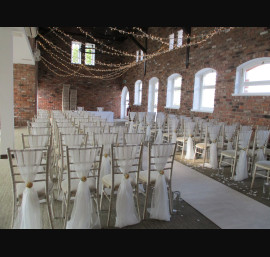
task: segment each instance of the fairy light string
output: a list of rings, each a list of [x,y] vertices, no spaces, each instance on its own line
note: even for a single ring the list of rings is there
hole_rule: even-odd
[[[217,34],[230,31],[233,27],[225,28],[226,27],[216,28],[207,34],[195,35],[191,37],[187,35],[191,40],[190,43],[186,43],[179,46],[175,45],[173,49],[168,49],[168,43],[162,40],[162,38],[147,34],[138,27],[132,27],[142,33],[142,35],[136,34],[132,32],[128,32],[111,27],[108,27],[113,30],[116,30],[120,33],[132,34],[133,36],[146,37],[150,39],[164,43],[157,51],[149,54],[145,54],[143,59],[138,62],[135,60],[131,62],[112,64],[114,63],[105,63],[95,60],[96,64],[109,67],[116,67],[112,68],[102,69],[94,67],[90,67],[84,64],[80,64],[78,70],[74,70],[74,68],[79,65],[71,63],[71,53],[64,50],[57,46],[40,34],[39,33],[40,38],[46,42],[56,52],[53,52],[45,47],[39,40],[37,42],[56,62],[65,68],[65,70],[55,65],[43,57],[41,56],[42,63],[51,71],[55,74],[62,77],[82,77],[100,79],[107,80],[114,79],[121,76],[130,69],[160,55],[190,46],[198,45],[208,40]],[[114,55],[125,56],[125,58],[135,57],[137,56],[108,46],[99,40],[94,38],[91,34],[78,27],[79,30],[99,44],[114,52],[110,52],[99,49],[101,52]],[[73,41],[77,41],[56,27],[50,28],[50,30],[70,48],[71,44],[58,34],[59,33]],[[64,73],[62,74],[56,72],[55,69],[56,69]],[[107,74],[96,75],[96,72],[101,73],[105,73]],[[79,72],[81,70],[89,74],[86,74]],[[59,57],[56,53],[60,54],[63,57]]]

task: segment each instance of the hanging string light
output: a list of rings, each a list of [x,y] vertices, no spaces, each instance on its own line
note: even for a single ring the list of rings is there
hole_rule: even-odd
[[[208,33],[191,37],[187,35],[191,40],[192,42],[187,43],[177,46],[170,50],[167,46],[169,44],[164,42],[162,38],[147,34],[139,28],[135,27],[132,29],[135,29],[142,33],[141,37],[146,37],[156,41],[159,41],[164,43],[158,50],[150,54],[145,54],[143,59],[138,62],[135,59],[131,62],[114,64],[112,63],[105,63],[95,60],[98,65],[110,67],[116,67],[113,69],[103,69],[90,67],[81,63],[79,69],[75,71],[73,68],[79,64],[71,64],[71,53],[66,51],[59,47],[55,45],[50,41],[40,34],[39,35],[42,40],[43,40],[59,54],[65,58],[65,59],[54,53],[48,49],[38,40],[38,44],[58,63],[66,69],[66,70],[61,69],[60,67],[56,66],[43,57],[41,59],[42,62],[46,67],[57,75],[63,77],[71,77],[69,76],[92,78],[108,80],[110,79],[114,79],[121,76],[130,69],[138,65],[155,57],[186,47],[200,44],[210,39],[215,35],[225,31],[227,32],[231,30],[233,27],[227,28],[216,28]],[[80,31],[108,49],[113,52],[104,51],[104,53],[110,53],[114,55],[123,56],[128,58],[137,56],[126,52],[110,47],[103,43],[99,40],[95,39],[91,34],[83,30],[79,27],[77,27]],[[63,32],[56,27],[54,27],[49,29],[70,48],[70,43],[60,36],[57,32],[62,34],[71,40],[76,41],[69,35]],[[108,28],[119,31],[121,33],[130,33],[136,35],[132,32],[127,32],[110,27]],[[92,72],[104,73],[106,74],[97,75]],[[54,70],[56,69],[65,73],[61,74]],[[89,72],[87,74],[81,73],[80,70]],[[138,36],[140,34],[135,34]],[[101,52],[104,50],[100,50]],[[68,67],[68,65],[72,67]],[[50,68],[53,67],[54,69]]]

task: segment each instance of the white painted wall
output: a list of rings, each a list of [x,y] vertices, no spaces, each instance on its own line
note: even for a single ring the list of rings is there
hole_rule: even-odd
[[[1,128],[1,137],[0,154],[2,155],[7,153],[6,151],[8,147],[14,148],[14,108],[13,83],[14,85],[13,76],[13,38],[12,29],[8,27],[0,27],[0,106]]]

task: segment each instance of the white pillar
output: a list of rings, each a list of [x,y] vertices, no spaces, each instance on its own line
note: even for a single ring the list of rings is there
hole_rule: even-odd
[[[14,84],[13,77],[13,36],[11,28],[5,27],[0,27],[0,107],[1,129],[1,136],[0,155],[6,155],[7,147],[14,148],[14,101],[13,82]]]

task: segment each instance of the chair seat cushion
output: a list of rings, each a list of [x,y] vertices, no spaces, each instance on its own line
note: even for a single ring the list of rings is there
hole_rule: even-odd
[[[177,141],[182,142],[184,141],[184,137],[177,137]],[[189,138],[185,137],[185,141],[187,141],[187,139]]]
[[[70,187],[71,185],[70,191],[71,193],[77,191],[77,188],[80,181],[80,179],[71,179]],[[96,188],[96,183],[94,178],[87,178],[87,180],[88,181],[84,182],[89,184],[89,187],[90,191],[94,191]],[[68,180],[66,179],[64,179],[61,184],[61,189],[62,187],[63,192],[67,192],[68,190]]]
[[[196,148],[205,149],[205,143],[199,143],[195,145]],[[207,148],[211,146],[210,145],[208,142],[206,145]]]
[[[102,177],[102,184],[106,187],[111,188],[112,186],[112,176],[113,175],[109,174]],[[115,174],[114,177],[114,186],[115,188],[119,187],[120,184],[122,180],[123,176],[123,174]],[[129,172],[129,178],[131,182],[131,184],[133,187],[136,183],[135,175],[131,173],[131,175]]]
[[[145,183],[148,181],[148,171],[146,170],[142,171],[140,171],[139,174],[139,180],[140,180]],[[151,185],[153,182],[154,184],[159,173],[156,171],[151,171],[150,177],[150,181]],[[168,182],[169,179],[165,173],[165,180]]]
[[[232,156],[233,158],[235,154],[235,150],[224,150],[226,151],[222,151],[221,154],[222,155],[227,156],[232,158]]]
[[[256,166],[264,169],[270,170],[270,161],[259,161],[255,163]]]

